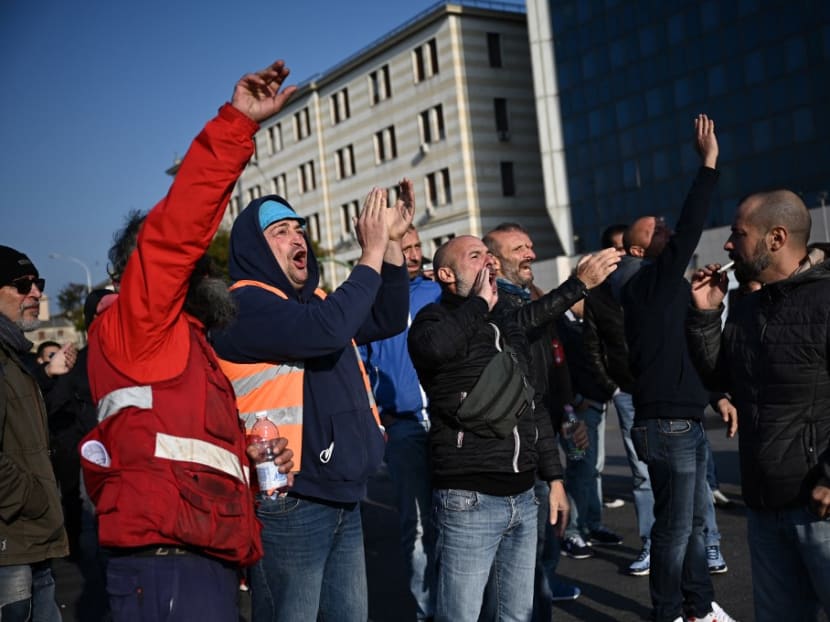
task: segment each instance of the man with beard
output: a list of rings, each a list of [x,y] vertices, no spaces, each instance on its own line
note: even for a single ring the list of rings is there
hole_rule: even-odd
[[[305,222],[281,196],[269,195],[251,202],[239,215],[231,231],[229,268],[232,294],[239,308],[238,318],[212,340],[236,391],[240,415],[249,426],[263,412],[283,430],[299,431],[299,469],[293,489],[258,492],[257,515],[263,524],[264,557],[250,572],[253,616],[257,621],[330,619],[364,622],[369,614],[360,506],[369,478],[382,460],[383,440],[371,388],[356,346],[395,335],[406,328],[409,286],[400,240],[411,223],[414,210],[413,182],[403,179],[399,198],[393,207],[387,207],[387,191],[376,188],[369,193],[355,226],[362,254],[346,281],[328,296],[318,288],[321,273],[304,228]]]
[[[830,444],[830,244],[807,245],[812,222],[803,200],[791,191],[781,190],[752,194],[740,203],[725,248],[735,265],[736,276],[741,284],[761,283],[762,288],[742,294],[732,308],[721,331],[722,303],[729,283],[717,263],[696,272],[691,286],[694,306],[686,323],[693,361],[711,389],[728,392],[738,414],[742,494],[747,507],[748,534],[756,621],[765,622],[784,619],[819,620],[819,610],[830,613]]]
[[[0,246],[0,544],[0,620],[27,621],[33,613],[37,620],[56,622],[61,618],[54,596],[55,587],[49,560],[68,555],[68,546],[57,485],[50,460],[46,410],[37,382],[22,359],[34,345],[24,337],[24,332],[37,328],[39,305],[45,283],[27,256],[8,246]]]
[[[442,289],[441,301],[424,307],[413,320],[408,340],[410,354],[430,402],[431,423],[430,443],[433,496],[433,520],[436,536],[437,587],[435,621],[478,620],[492,567],[494,593],[487,596],[500,619],[529,620],[532,612],[537,533],[537,505],[533,487],[537,475],[551,486],[547,500],[552,524],[567,524],[568,505],[562,482],[562,472],[550,417],[538,392],[519,415],[511,430],[486,430],[476,421],[460,422],[460,407],[484,388],[478,382],[484,370],[505,351],[517,362],[511,369],[532,392],[526,378],[531,378],[529,342],[511,314],[491,314],[499,296],[495,276],[495,260],[481,240],[472,236],[458,236],[440,247],[434,257],[435,275]],[[485,407],[482,420],[502,414]]]
[[[542,394],[545,408],[550,413],[554,430],[560,430],[564,403],[572,401],[571,380],[567,367],[557,368],[551,345],[553,340],[558,338],[556,322],[570,306],[583,299],[588,291],[601,283],[616,267],[618,253],[613,248],[589,256],[579,264],[574,275],[557,288],[533,301],[531,294],[534,278],[532,265],[536,258],[532,240],[526,230],[518,223],[503,223],[485,235],[483,241],[495,258],[499,300],[493,312],[511,314],[525,331],[532,353],[532,385]],[[551,601],[576,599],[580,593],[580,589],[556,579],[555,572],[560,555],[559,537],[549,525],[546,501],[550,489],[546,482],[537,479],[535,486],[539,509],[536,581],[534,604],[534,619],[550,619]],[[583,424],[579,429],[579,444],[588,447],[588,435]],[[607,531],[598,529],[593,535],[598,539],[613,536],[616,543],[620,539]],[[585,550],[591,550],[583,543]],[[569,479],[566,486],[572,485]]]
[[[429,474],[429,458],[428,435],[430,424],[427,398],[420,384],[407,349],[408,329],[398,335],[368,344],[361,349],[371,381],[380,416],[387,435],[385,460],[395,491],[395,498],[399,516],[400,540],[410,592],[416,602],[416,620],[426,620],[432,618],[434,610],[434,573],[433,532],[430,517],[432,491]],[[401,243],[409,277],[409,322],[427,304],[437,301],[440,296],[439,284],[424,277],[422,245],[417,229],[412,225],[402,238]]]
[[[166,197],[142,220],[134,215],[109,252],[119,297],[92,322],[89,334],[88,367],[91,394],[97,405],[99,423],[80,443],[85,485],[96,507],[101,545],[108,548],[107,585],[114,620],[237,620],[237,567],[257,561],[262,550],[248,477],[245,438],[237,414],[233,391],[206,339],[205,332],[228,315],[231,306],[220,281],[210,278],[205,252],[220,223],[236,181],[252,155],[258,122],[277,113],[296,88],[280,89],[289,72],[281,60],[261,71],[246,75],[236,83],[231,102],[224,105],[193,142]],[[283,440],[276,462],[285,473],[293,466]]]

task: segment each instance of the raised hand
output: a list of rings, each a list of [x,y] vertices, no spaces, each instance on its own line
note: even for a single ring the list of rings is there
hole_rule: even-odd
[[[381,267],[387,244],[389,240],[389,228],[387,218],[387,193],[384,189],[373,188],[367,196],[362,209],[358,217],[355,221],[355,227],[359,243],[363,251],[360,262],[371,266],[379,272]]]
[[[698,270],[692,275],[691,288],[692,299],[696,308],[704,310],[713,310],[718,308],[721,304],[724,298],[728,288],[728,275],[725,273],[718,273],[718,270],[722,265],[715,263]]]
[[[719,151],[718,144],[715,133],[715,125],[713,120],[709,119],[707,115],[703,114],[699,114],[695,120],[695,147],[701,158],[703,166],[715,169]]]
[[[389,236],[390,240],[397,241],[401,239],[412,223],[415,211],[415,200],[413,184],[411,180],[404,178],[399,183],[399,195],[393,207],[387,211],[387,220],[389,228]]]
[[[236,83],[231,101],[232,105],[255,122],[259,122],[277,113],[296,90],[296,86],[288,86],[281,90],[282,84],[289,74],[289,70],[282,60],[278,60],[268,67],[258,72],[245,75]]]
[[[584,283],[587,289],[591,289],[602,283],[617,267],[617,265],[624,253],[613,248],[607,248],[596,253],[584,256],[577,264],[576,273],[577,278]]]

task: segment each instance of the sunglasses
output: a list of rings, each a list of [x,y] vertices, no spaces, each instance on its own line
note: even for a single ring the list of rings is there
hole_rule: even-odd
[[[17,289],[17,292],[21,295],[28,295],[31,291],[32,287],[36,285],[39,291],[42,293],[45,287],[45,278],[22,277],[14,280],[9,284]]]

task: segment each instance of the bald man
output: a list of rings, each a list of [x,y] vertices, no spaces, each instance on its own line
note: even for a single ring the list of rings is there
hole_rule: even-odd
[[[628,279],[616,284],[624,314],[624,327],[632,373],[635,380],[632,392],[635,414],[631,435],[638,456],[647,466],[654,498],[654,523],[651,530],[651,563],[649,582],[655,622],[675,622],[679,620],[731,620],[714,600],[714,592],[706,556],[704,530],[706,507],[712,502],[706,482],[706,444],[702,421],[709,396],[691,363],[685,340],[685,318],[690,302],[690,289],[684,273],[701,236],[718,176],[715,167],[719,151],[713,121],[703,114],[695,119],[694,142],[702,164],[679,215],[676,235],[660,217],[650,216],[636,220],[623,237],[630,257],[611,277]]]
[[[811,224],[809,212],[801,199],[791,191],[781,190],[751,195],[740,203],[725,248],[735,265],[736,275],[741,283],[759,282],[764,287],[741,297],[733,307],[722,331],[720,318],[728,276],[718,272],[718,263],[697,271],[693,278],[693,308],[688,319],[687,332],[695,363],[707,384],[729,393],[737,410],[743,497],[746,505],[756,621],[761,622],[784,619],[817,620],[819,608],[830,614],[830,457],[830,251],[829,244],[807,245]]]
[[[532,609],[537,529],[537,504],[533,490],[536,473],[551,486],[548,500],[551,523],[567,524],[568,505],[562,481],[563,475],[550,417],[537,390],[531,401],[524,399],[524,410],[482,408],[482,419],[506,412],[520,412],[516,421],[508,420],[513,429],[489,430],[459,420],[459,409],[478,393],[480,375],[501,350],[514,349],[517,361],[514,372],[530,379],[530,348],[524,333],[513,316],[491,314],[499,298],[494,258],[480,238],[460,235],[439,248],[434,257],[435,274],[442,291],[440,301],[423,307],[413,321],[408,338],[409,351],[421,383],[429,399],[431,420],[430,446],[433,493],[432,519],[436,532],[437,577],[435,621],[476,622],[481,611],[485,587],[492,567],[500,620],[530,620]]]

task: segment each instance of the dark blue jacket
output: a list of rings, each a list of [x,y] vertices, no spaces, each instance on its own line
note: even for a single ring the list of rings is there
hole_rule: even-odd
[[[395,336],[363,346],[361,350],[371,381],[377,405],[382,415],[386,414],[423,421],[428,418],[426,410],[428,400],[419,382],[407,348],[408,330]],[[441,291],[439,284],[420,276],[409,281],[410,323],[421,308],[440,299]]]
[[[260,281],[278,288],[290,298],[286,301],[261,288],[245,287],[231,292],[238,306],[238,317],[228,328],[213,335],[213,344],[220,357],[236,363],[304,361],[303,458],[293,489],[296,494],[337,503],[354,503],[365,495],[367,481],[380,463],[383,453],[383,438],[374,420],[351,340],[363,343],[392,336],[406,329],[408,306],[408,276],[405,265],[395,266],[384,263],[381,276],[369,267],[357,265],[346,281],[323,301],[313,294],[319,283],[319,266],[308,242],[308,279],[301,291],[295,291],[278,264],[260,228],[257,211],[261,202],[275,197],[265,196],[251,203],[238,217],[231,232],[229,270],[232,281],[249,279]]]
[[[685,334],[685,321],[691,300],[690,285],[684,275],[701,236],[719,173],[711,168],[701,167],[687,196],[678,220],[676,230],[659,256],[641,263],[640,267],[622,287],[621,296],[631,369],[635,379],[633,398],[636,413],[635,420],[654,419],[702,419],[709,395],[690,359]]]

